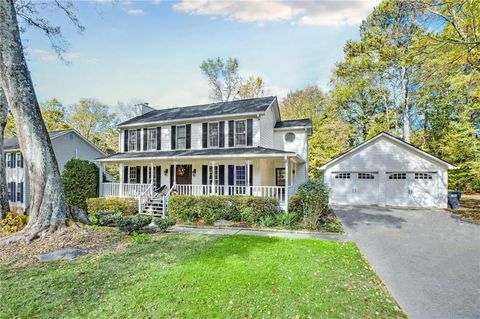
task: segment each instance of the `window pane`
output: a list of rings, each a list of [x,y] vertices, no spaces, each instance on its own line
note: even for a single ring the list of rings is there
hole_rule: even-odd
[[[137,142],[137,131],[135,130],[130,130],[129,133],[129,144],[128,149],[129,151],[134,150],[136,150]]]
[[[236,185],[239,186],[245,186],[246,184],[246,177],[245,166],[236,166]]]
[[[209,123],[208,131],[209,137],[209,146],[214,147],[218,147],[219,143],[219,124],[217,123]]]
[[[177,148],[180,149],[185,149],[186,147],[186,127],[184,126],[178,126],[177,129]]]
[[[214,169],[215,181],[215,185],[219,185],[219,167],[217,166],[216,165]],[[209,177],[209,185],[212,185],[212,181],[213,173],[212,166],[210,166],[208,167]]]
[[[149,150],[157,149],[156,148],[157,132],[155,127],[154,129],[148,129],[147,148]]]
[[[129,183],[136,183],[137,181],[137,171],[136,167],[130,167],[129,170]]]
[[[238,145],[246,145],[246,121],[244,120],[240,120],[242,121],[236,121],[235,124],[235,144]]]

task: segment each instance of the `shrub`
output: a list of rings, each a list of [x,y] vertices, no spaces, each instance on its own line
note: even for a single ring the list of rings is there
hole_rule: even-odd
[[[122,216],[120,213],[114,212],[99,212],[95,214],[96,225],[100,226],[115,227],[117,222],[118,218]]]
[[[270,216],[262,216],[260,219],[259,224],[263,227],[271,227],[275,226],[276,223],[276,219],[274,217]]]
[[[93,198],[87,199],[88,213],[92,216],[99,212],[117,212],[123,215],[134,215],[138,213],[138,202],[136,199],[124,198],[117,198],[114,197],[110,198]]]
[[[328,232],[332,232],[339,233],[343,232],[343,227],[340,221],[336,218],[331,218],[322,226],[323,230],[327,231]]]
[[[289,206],[288,208],[289,212],[302,219],[303,227],[310,230],[318,230],[321,224],[325,223],[325,219],[332,214],[331,213],[328,204],[328,200],[329,188],[319,179],[311,179],[299,187],[297,193],[290,198]]]
[[[98,196],[97,195],[98,183],[98,168],[94,163],[84,160],[76,159],[72,159],[66,163],[62,176],[62,181],[64,189],[66,202],[71,205],[82,209],[83,210],[87,210],[87,206],[86,199]]]
[[[17,232],[21,230],[26,226],[28,221],[28,217],[25,215],[20,214],[13,212],[9,212],[4,219],[0,220],[0,225],[4,233],[12,233]]]
[[[262,197],[232,196],[185,196],[172,196],[169,200],[169,216],[174,219],[181,222],[193,222],[201,220],[206,224],[213,224],[216,220],[221,219],[236,221],[244,221],[252,225],[260,223],[261,218],[268,216],[272,217],[277,214],[279,205],[276,199]]]
[[[134,216],[119,216],[116,221],[116,226],[122,231],[128,234],[132,234],[134,232],[138,232],[140,231],[151,222],[151,216],[140,215],[136,215]]]
[[[175,225],[176,224],[175,220],[174,220],[170,218],[155,218],[155,223],[158,227],[158,230],[161,232],[166,232],[168,228]]]
[[[276,223],[278,226],[282,226],[287,228],[291,228],[295,226],[297,222],[297,217],[295,214],[289,213],[287,214],[277,214],[276,217]]]

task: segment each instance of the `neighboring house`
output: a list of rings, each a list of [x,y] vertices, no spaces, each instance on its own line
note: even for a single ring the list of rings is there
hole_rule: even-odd
[[[13,137],[5,141],[4,145],[4,149],[6,161],[6,176],[9,193],[10,207],[14,209],[28,210],[29,194],[29,187],[27,170],[24,164],[17,137]],[[101,156],[105,156],[105,154],[75,130],[64,130],[49,133],[55,155],[59,166],[60,172],[62,172],[66,163],[72,158],[92,161]]]
[[[139,198],[141,210],[153,209],[154,203],[157,207],[156,213],[164,213],[168,196],[172,192],[179,194],[206,195],[249,195],[273,197],[278,199],[282,208],[286,207],[289,198],[295,191],[297,186],[308,178],[308,137],[311,133],[311,123],[310,119],[281,121],[278,102],[276,96],[157,110],[147,109],[146,113],[119,124],[120,138],[119,153],[99,159],[100,164],[113,163],[120,165],[120,183],[106,183],[101,187],[103,197],[130,197]]]
[[[330,203],[337,205],[369,205],[411,207],[436,207],[447,208],[448,180],[448,170],[456,167],[413,146],[397,138],[386,133],[382,133],[341,156],[320,167],[323,173],[325,183],[331,188]]]

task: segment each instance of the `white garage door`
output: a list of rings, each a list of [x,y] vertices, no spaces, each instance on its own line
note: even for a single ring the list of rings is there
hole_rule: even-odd
[[[378,204],[379,185],[378,174],[377,172],[337,172],[332,174],[331,191],[331,203],[339,205],[374,205]]]
[[[437,174],[433,173],[415,172],[416,173],[400,172],[396,172],[394,173],[387,173],[386,186],[386,205],[391,206],[418,207],[433,207],[437,206],[435,193],[436,189]]]

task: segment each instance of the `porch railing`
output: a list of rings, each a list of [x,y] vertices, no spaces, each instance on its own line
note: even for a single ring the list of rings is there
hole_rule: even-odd
[[[172,191],[172,194],[187,195],[199,196],[204,195],[232,195],[257,196],[274,198],[278,200],[281,204],[285,202],[285,187],[277,186],[242,186],[220,185],[202,185],[180,184],[176,184]]]
[[[103,197],[124,197],[137,198],[144,194],[151,185],[152,184],[140,184],[118,183],[103,183]]]

